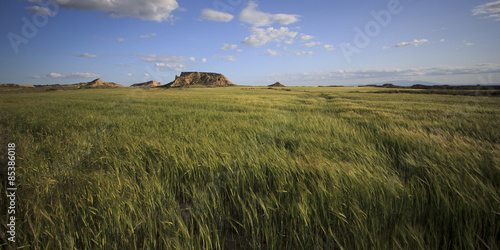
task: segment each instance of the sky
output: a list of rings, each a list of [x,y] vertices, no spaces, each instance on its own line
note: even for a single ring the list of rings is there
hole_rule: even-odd
[[[500,1],[466,0],[371,0],[349,1],[321,0],[254,1],[244,0],[145,0],[141,1],[121,0],[6,0],[0,2],[0,83],[35,84],[70,84],[90,81],[96,78],[128,86],[135,83],[154,80],[167,84],[183,71],[194,71],[222,73],[235,84],[242,85],[264,86],[278,81],[287,86],[358,85],[404,80],[411,81],[425,81],[440,84],[483,84],[500,83]]]

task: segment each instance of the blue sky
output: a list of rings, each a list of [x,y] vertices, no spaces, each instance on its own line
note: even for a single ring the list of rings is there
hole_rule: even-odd
[[[201,71],[222,73],[235,84],[248,85],[266,85],[279,81],[288,86],[355,85],[401,80],[426,81],[444,84],[480,84],[500,82],[500,1],[433,1],[427,0],[341,1],[324,0],[302,1],[297,0],[279,1],[215,0],[198,1],[190,0],[148,0],[140,1],[112,0],[9,0],[0,2],[0,31],[3,35],[0,41],[0,82],[26,84],[66,84],[91,81],[97,77],[124,85],[153,80],[168,83],[183,71]]]

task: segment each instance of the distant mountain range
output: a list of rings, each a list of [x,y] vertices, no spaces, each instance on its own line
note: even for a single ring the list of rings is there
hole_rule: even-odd
[[[133,84],[129,87],[144,87],[142,88],[156,87],[161,86],[161,83],[159,82],[154,81],[156,80],[152,80],[150,81],[139,83]]]
[[[370,84],[361,84],[357,86],[374,85],[376,85],[391,84],[399,86],[404,86],[423,85],[465,85],[463,84],[444,84],[429,82],[425,81],[411,80],[396,80],[392,81],[387,81]],[[500,83],[489,83],[487,84],[479,84],[482,85],[500,85]],[[472,83],[470,84],[466,84],[469,85],[476,85],[479,83]]]

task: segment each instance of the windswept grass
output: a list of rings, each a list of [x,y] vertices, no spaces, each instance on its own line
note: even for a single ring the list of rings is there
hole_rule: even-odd
[[[370,93],[350,93],[356,88],[293,88],[289,91],[275,91],[271,88],[224,88],[149,90],[125,88],[36,93],[0,93],[0,121],[3,167],[7,142],[16,142],[18,191],[17,242],[10,247],[81,249],[95,248],[116,249],[239,249],[365,249],[369,248],[386,249],[498,249],[500,229],[500,102],[499,98],[442,95]],[[2,229],[6,224],[6,199],[0,200]],[[5,197],[6,168],[1,169],[1,194]]]

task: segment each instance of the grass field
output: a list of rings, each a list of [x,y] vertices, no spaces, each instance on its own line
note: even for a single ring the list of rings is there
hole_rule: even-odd
[[[135,249],[386,249],[500,249],[500,98],[408,93],[366,93],[380,90],[375,88],[292,88],[288,91],[264,88],[229,87],[223,88],[164,89],[93,89],[28,93],[0,92],[1,191],[0,218],[3,232],[7,231],[6,169],[7,143],[16,143],[16,180],[19,184],[17,195],[16,242],[13,246],[41,249]]]

